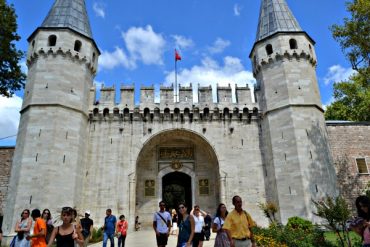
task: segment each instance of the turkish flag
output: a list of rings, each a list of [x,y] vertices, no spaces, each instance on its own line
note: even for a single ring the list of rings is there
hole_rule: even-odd
[[[181,60],[181,57],[176,49],[175,50],[175,61]]]

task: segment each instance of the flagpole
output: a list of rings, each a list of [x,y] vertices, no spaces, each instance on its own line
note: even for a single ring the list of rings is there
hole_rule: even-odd
[[[177,60],[175,57],[175,104],[177,101]]]

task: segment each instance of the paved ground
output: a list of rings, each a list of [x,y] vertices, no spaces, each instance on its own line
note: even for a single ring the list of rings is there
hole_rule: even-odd
[[[142,231],[134,232],[129,232],[127,236],[126,241],[125,247],[156,247],[156,242],[155,235],[153,230],[140,230]],[[178,236],[170,235],[167,247],[176,247],[177,237]],[[214,245],[214,239],[216,235],[212,233],[210,241],[204,241],[203,247],[213,247]],[[102,247],[102,242],[94,244],[90,245],[88,246],[90,247]],[[117,238],[115,238],[115,246],[117,246]],[[110,246],[109,240],[107,246],[107,247],[111,247]]]

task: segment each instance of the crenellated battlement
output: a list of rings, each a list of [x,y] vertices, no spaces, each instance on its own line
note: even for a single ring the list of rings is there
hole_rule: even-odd
[[[100,89],[100,98],[92,103],[89,108],[89,113],[90,119],[96,120],[103,119],[141,121],[199,121],[204,120],[208,121],[215,120],[236,120],[238,121],[256,119],[258,116],[258,105],[252,99],[252,92],[248,86],[241,87],[235,86],[235,96],[230,84],[226,87],[216,87],[217,101],[213,102],[213,90],[211,86],[205,87],[199,87],[197,91],[194,91],[191,84],[187,87],[179,86],[179,93],[177,102],[175,102],[174,87],[161,86],[159,93],[159,103],[156,99],[154,86],[146,86],[140,88],[140,103],[136,105],[134,100],[135,90],[133,86],[122,86],[120,89],[120,98],[118,102],[116,99],[116,91],[114,87],[104,87]],[[96,93],[95,87],[90,90],[91,98],[95,99]],[[198,102],[194,101],[193,94],[198,94]]]
[[[60,46],[58,49],[50,47],[47,51],[42,48],[36,51],[36,50],[29,54],[27,60],[27,65],[30,66],[41,56],[45,57],[50,56],[54,56],[52,57],[59,56],[63,56],[64,58],[68,58],[73,61],[81,63],[85,63],[87,67],[91,70],[92,74],[96,74],[96,69],[94,65],[87,56],[82,56],[79,52],[63,49]]]

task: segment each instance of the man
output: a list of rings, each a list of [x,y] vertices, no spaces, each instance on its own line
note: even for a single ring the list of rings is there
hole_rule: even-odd
[[[103,247],[106,247],[108,239],[110,240],[111,246],[112,247],[114,247],[114,236],[116,229],[116,223],[117,221],[115,216],[113,214],[112,216],[112,211],[111,209],[107,209],[106,212],[105,222],[103,228],[104,231],[103,236]]]
[[[169,212],[165,211],[166,207],[166,204],[162,201],[160,202],[159,203],[159,208],[160,208],[159,212],[154,213],[153,222],[153,228],[156,234],[157,246],[160,247],[164,247],[167,245],[168,237],[170,233],[171,227],[171,220],[172,220],[171,216]]]
[[[84,238],[84,247],[86,247],[87,246],[90,239],[91,239],[93,228],[93,220],[90,219],[90,212],[91,211],[87,210],[85,212],[85,218],[84,218],[80,220],[82,228],[82,234]]]
[[[45,247],[47,246],[46,241],[46,234],[47,230],[46,223],[41,217],[41,213],[39,209],[35,209],[31,211],[31,216],[35,222],[33,232],[33,234],[26,237],[27,240],[32,240],[31,247]]]
[[[240,196],[234,196],[232,200],[233,206],[234,204],[235,209],[228,214],[226,218],[224,223],[223,228],[227,233],[230,241],[231,247],[256,247],[256,244],[254,240],[253,235],[251,228],[257,226],[251,217],[246,211],[242,209],[242,200]]]

